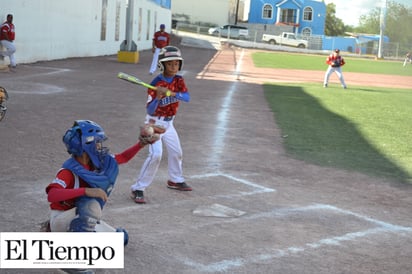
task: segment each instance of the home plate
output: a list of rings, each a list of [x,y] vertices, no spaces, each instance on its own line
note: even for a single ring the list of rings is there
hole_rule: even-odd
[[[208,205],[200,206],[194,210],[193,209],[193,214],[198,216],[215,217],[238,217],[243,215],[247,212],[245,212],[218,204],[211,204],[213,205]]]

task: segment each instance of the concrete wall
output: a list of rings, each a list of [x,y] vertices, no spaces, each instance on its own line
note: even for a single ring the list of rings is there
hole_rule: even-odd
[[[0,10],[0,20],[5,21],[6,15],[10,12],[14,17],[13,23],[16,27],[16,37],[15,44],[17,49],[15,54],[17,63],[30,63],[38,61],[60,59],[71,57],[80,57],[109,55],[116,54],[126,36],[126,0],[18,0],[8,1],[2,0]],[[167,25],[167,31],[171,31],[171,10],[163,7],[151,0],[134,0],[133,40],[137,45],[138,51],[150,48],[153,34],[162,22]],[[104,18],[103,5],[107,1],[106,20],[105,37],[102,41],[102,16]]]

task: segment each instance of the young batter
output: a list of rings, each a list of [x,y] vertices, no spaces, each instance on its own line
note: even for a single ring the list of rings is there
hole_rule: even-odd
[[[165,132],[160,135],[160,140],[154,143],[149,146],[149,154],[142,167],[139,175],[135,183],[131,187],[132,192],[131,197],[137,203],[141,204],[145,203],[144,196],[144,191],[152,182],[155,176],[161,161],[163,150],[163,143],[165,144],[168,154],[168,171],[169,179],[166,184],[170,188],[182,191],[190,191],[193,189],[186,184],[183,176],[182,163],[182,150],[179,137],[173,123],[178,110],[180,101],[190,102],[190,96],[183,77],[176,74],[183,68],[183,59],[180,51],[177,47],[171,46],[166,46],[161,51],[159,55],[159,66],[162,72],[151,81],[151,85],[156,86],[158,90],[148,89],[148,98],[146,106],[147,112],[145,123],[159,125],[165,128]]]

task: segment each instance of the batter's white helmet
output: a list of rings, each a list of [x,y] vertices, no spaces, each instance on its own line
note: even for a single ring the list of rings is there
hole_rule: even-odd
[[[166,46],[160,50],[159,57],[158,65],[160,70],[163,71],[164,71],[164,67],[163,62],[174,60],[179,60],[180,62],[179,70],[181,70],[183,66],[184,59],[182,57],[180,49],[174,46]]]

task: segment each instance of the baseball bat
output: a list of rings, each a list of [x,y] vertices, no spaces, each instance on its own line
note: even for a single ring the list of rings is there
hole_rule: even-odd
[[[136,77],[123,72],[119,72],[118,74],[118,78],[125,80],[129,82],[143,86],[154,90],[158,89],[156,87],[149,84]]]

